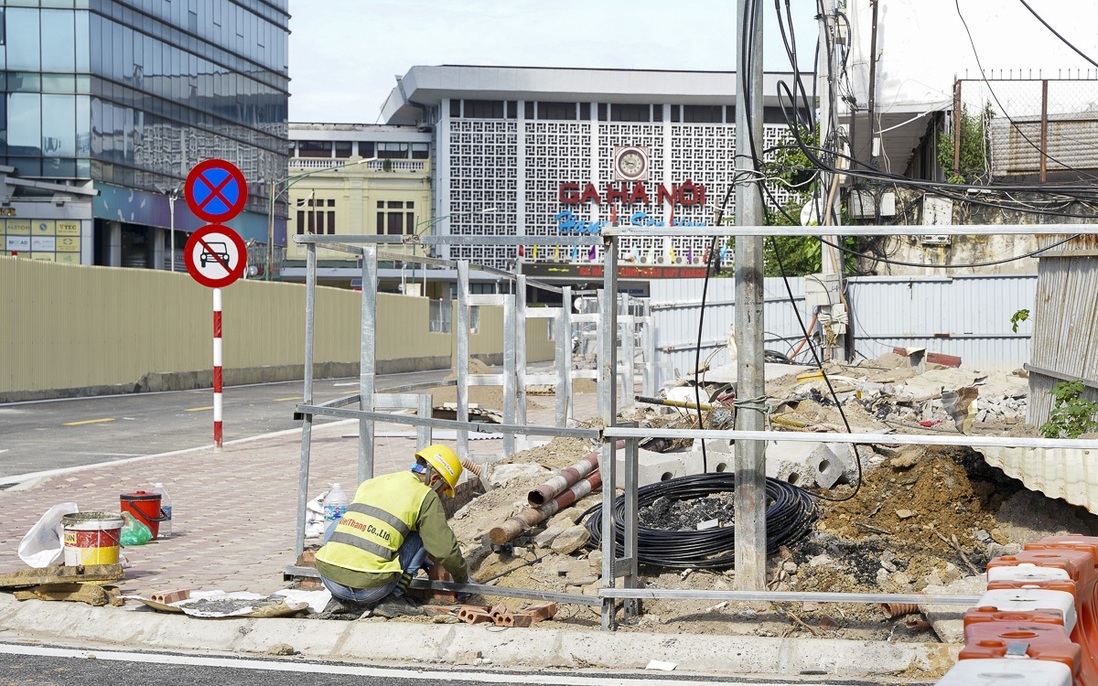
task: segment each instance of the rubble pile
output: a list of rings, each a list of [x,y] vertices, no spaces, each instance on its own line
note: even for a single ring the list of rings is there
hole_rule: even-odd
[[[806,592],[979,594],[986,562],[1043,535],[1070,533],[1098,535],[1098,516],[1027,489],[968,448],[875,445],[857,447],[858,469],[829,488],[813,485],[816,518],[806,535],[779,547],[767,559],[768,589]],[[827,365],[826,369],[839,400],[837,405],[821,376],[801,368],[766,383],[774,428],[795,431],[845,431],[840,406],[853,432],[1036,434],[1024,424],[1026,378],[1018,374],[984,372],[931,365],[919,370],[897,354],[851,366]],[[492,543],[490,532],[529,507],[529,493],[600,446],[580,439],[558,438],[485,467],[484,479],[491,488],[461,507],[450,520],[478,582],[533,591],[597,595],[602,583],[602,552],[587,545],[585,525],[603,496],[596,489],[502,544]],[[915,609],[899,613],[870,604],[750,603],[648,599],[639,618],[620,627],[622,631],[774,636],[800,635],[863,640],[932,641],[956,639],[944,625]],[[642,564],[640,585],[660,589],[735,590],[735,569],[672,568]],[[697,411],[641,404],[629,412],[643,426],[691,425]],[[563,603],[551,621],[561,627],[597,631],[601,622],[598,607]],[[645,514],[648,527],[697,526],[693,520],[670,524],[684,513],[661,501]],[[717,526],[734,526],[733,518],[714,510],[721,502],[694,502],[678,506]],[[514,614],[528,608],[528,600],[494,596],[469,599]],[[456,617],[434,615],[395,621],[459,621]]]

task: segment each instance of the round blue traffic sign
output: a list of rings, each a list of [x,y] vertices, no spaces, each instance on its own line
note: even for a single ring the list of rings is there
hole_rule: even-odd
[[[247,200],[247,186],[243,175],[235,165],[220,159],[209,159],[198,164],[188,174],[184,189],[187,203],[192,212],[201,219],[213,223],[222,223],[236,217],[243,209]]]

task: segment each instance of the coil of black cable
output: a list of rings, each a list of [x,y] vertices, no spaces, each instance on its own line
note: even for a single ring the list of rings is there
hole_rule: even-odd
[[[678,569],[733,569],[735,544],[734,526],[724,526],[701,530],[674,531],[649,528],[637,524],[637,555],[639,564]],[[766,511],[767,554],[776,553],[780,546],[796,541],[809,532],[816,518],[815,502],[803,488],[767,476],[765,489],[768,504]],[[686,476],[638,487],[638,508],[649,506],[658,498],[664,497],[672,501],[691,500],[725,492],[733,494],[735,489],[735,475],[730,473],[712,473]],[[588,548],[601,547],[602,522],[602,504],[588,509],[585,526],[591,536]],[[623,554],[624,538],[625,498],[619,495],[614,504],[615,536],[618,556]]]

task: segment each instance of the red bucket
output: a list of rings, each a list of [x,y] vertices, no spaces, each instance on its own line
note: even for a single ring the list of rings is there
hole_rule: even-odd
[[[168,519],[161,510],[161,494],[141,491],[127,494],[121,494],[121,511],[130,513],[138,521],[144,524],[150,529],[153,539],[158,537],[159,523]]]

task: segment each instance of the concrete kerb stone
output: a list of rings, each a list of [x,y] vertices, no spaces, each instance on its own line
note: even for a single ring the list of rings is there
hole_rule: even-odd
[[[793,639],[733,636],[673,635],[629,631],[609,632],[562,629],[543,624],[530,628],[505,629],[483,625],[426,625],[410,622],[369,620],[345,622],[292,618],[238,619],[202,619],[159,613],[146,609],[97,608],[72,603],[16,600],[10,594],[0,594],[0,639],[91,643],[100,647],[265,654],[275,645],[289,644],[300,657],[354,662],[456,665],[471,664],[470,656],[481,655],[488,666],[521,669],[598,668],[620,670],[641,670],[652,660],[673,662],[683,674],[799,676],[812,673],[841,678],[876,677],[927,670],[944,661],[955,661],[960,645],[848,641],[835,639]]]

